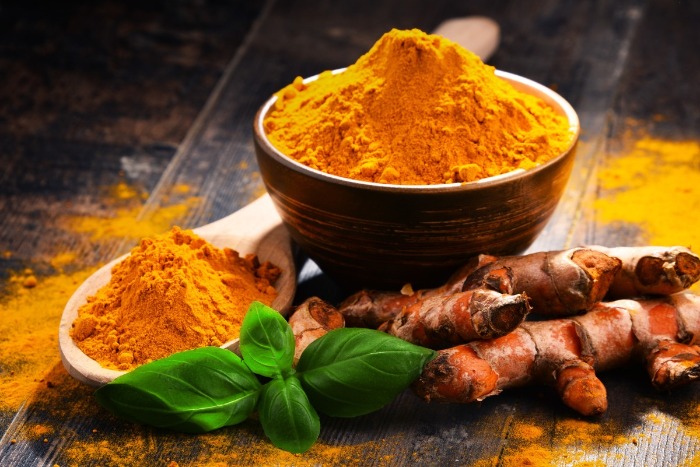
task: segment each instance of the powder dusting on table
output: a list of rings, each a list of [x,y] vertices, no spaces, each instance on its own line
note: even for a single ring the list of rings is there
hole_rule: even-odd
[[[94,247],[94,242],[105,243],[116,240],[114,234],[120,229],[93,231],[90,239],[80,237],[80,232],[71,229],[71,222],[61,224],[75,241],[46,258],[34,258],[33,263],[11,274],[0,294],[0,395],[0,410],[13,411],[18,409],[24,401],[47,397],[58,392],[70,392],[77,384],[65,384],[73,381],[63,369],[58,352],[58,327],[64,307],[79,285],[87,279],[98,267],[84,263],[84,257],[80,252],[86,248],[81,242],[87,242]],[[131,203],[143,198],[143,192],[124,182],[105,188],[104,198],[98,201],[114,210],[116,214],[102,222],[125,227],[133,218]],[[192,206],[189,198],[182,203],[166,204],[157,216],[146,216],[139,223],[143,231],[154,232],[165,224],[169,229],[174,220],[173,215],[180,215]],[[15,256],[11,250],[1,252],[6,259]],[[92,223],[97,217],[86,216]],[[57,410],[60,403],[50,409]]]
[[[159,234],[168,230],[175,220],[183,219],[188,213],[201,204],[201,198],[191,194],[192,188],[184,184],[173,185],[167,195],[165,204],[149,212],[144,217],[142,204],[147,194],[123,182],[106,188],[107,195],[100,201],[105,205],[103,210],[96,206],[95,212],[89,212],[84,215],[62,216],[59,221],[66,229],[72,232],[87,235],[92,242],[108,239],[128,239],[136,241],[142,238]]]
[[[700,223],[695,221],[695,213],[700,212],[700,143],[696,140],[667,140],[635,130],[630,146],[618,153],[614,153],[598,171],[598,182],[601,189],[598,198],[593,205],[599,220],[607,224],[627,224],[641,229],[639,242],[657,245],[681,245],[691,248],[700,248]],[[691,290],[696,291],[700,290],[697,283]]]
[[[608,420],[603,422],[569,418],[556,421],[551,426],[549,422],[542,424],[536,421],[518,420],[513,422],[508,429],[507,443],[497,456],[476,460],[474,467],[500,466],[509,467],[529,466],[534,467],[555,467],[563,465],[586,466],[592,467],[609,465],[610,460],[618,460],[618,451],[625,445],[636,446],[637,438],[625,435],[623,427],[613,420]],[[552,446],[552,437],[557,440]]]

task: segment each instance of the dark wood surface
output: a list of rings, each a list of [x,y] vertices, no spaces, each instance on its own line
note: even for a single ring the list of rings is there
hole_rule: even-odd
[[[61,228],[61,218],[85,215],[114,216],[121,205],[105,202],[105,189],[121,182],[145,194],[129,205],[141,219],[178,200],[181,185],[199,201],[169,221],[189,228],[206,224],[238,209],[263,192],[253,153],[251,123],[256,109],[270,94],[296,77],[350,65],[390,28],[418,28],[429,31],[449,17],[488,15],[500,23],[503,40],[489,64],[556,88],[578,111],[584,133],[566,197],[532,250],[555,249],[582,243],[640,244],[637,229],[614,229],[580,212],[599,189],[592,173],[606,159],[606,149],[621,142],[631,119],[668,138],[700,138],[700,3],[689,0],[519,1],[265,1],[166,0],[150,2],[122,1],[80,2],[2,2],[0,12],[0,253],[0,281],[5,290],[13,273],[31,266],[41,278],[55,273],[47,258],[64,249],[78,253],[83,267],[96,266],[129,249],[136,240],[127,236],[94,243],[89,236]],[[507,465],[512,456],[538,445],[548,453],[530,459],[560,465],[691,465],[700,462],[700,439],[688,413],[696,414],[700,387],[687,387],[668,394],[655,393],[642,369],[635,367],[600,375],[609,390],[610,410],[590,424],[590,438],[567,439],[566,422],[581,419],[560,404],[549,388],[523,388],[467,406],[424,404],[408,391],[380,412],[355,419],[322,419],[322,433],[314,450],[296,457],[270,447],[255,420],[205,436],[188,436],[158,431],[121,421],[97,407],[89,388],[63,379],[57,350],[44,369],[63,385],[39,385],[26,395],[27,403],[0,414],[0,465],[169,465],[257,465],[261,464],[382,465]],[[296,301],[314,293],[332,301],[339,299],[337,286],[300,255],[300,284]],[[536,426],[543,434],[534,440],[517,435],[517,426]],[[47,436],[26,436],[27,429],[38,426],[48,427]],[[0,373],[9,371],[0,360]]]

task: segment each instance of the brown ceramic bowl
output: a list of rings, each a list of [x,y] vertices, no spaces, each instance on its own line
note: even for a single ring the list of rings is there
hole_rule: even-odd
[[[309,168],[282,154],[266,138],[262,122],[276,100],[274,96],[259,109],[254,122],[254,137],[257,159],[266,188],[292,237],[311,259],[343,287],[394,288],[410,282],[415,288],[439,284],[469,258],[478,254],[515,254],[526,249],[544,227],[556,207],[565,188],[572,169],[579,132],[579,118],[569,103],[552,90],[530,80],[497,70],[496,74],[520,90],[542,98],[568,119],[572,134],[571,144],[564,153],[542,165],[527,171],[523,170],[464,184],[418,185],[392,185],[366,182],[339,177]]]

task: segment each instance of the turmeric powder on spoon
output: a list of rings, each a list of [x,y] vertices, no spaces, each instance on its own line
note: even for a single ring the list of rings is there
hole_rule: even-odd
[[[277,295],[273,285],[281,271],[270,263],[259,264],[255,255],[242,257],[235,250],[217,248],[192,232],[175,228],[163,235],[143,239],[124,260],[113,266],[111,280],[80,307],[71,334],[77,346],[88,356],[106,368],[128,370],[179,351],[210,345],[217,346],[238,337],[242,320],[251,302],[258,301],[270,305]]]
[[[312,168],[342,177],[377,183],[420,185],[469,182],[519,169],[531,169],[561,154],[572,141],[567,120],[539,98],[519,91],[496,75],[494,68],[483,63],[479,57],[447,39],[414,29],[390,31],[380,38],[368,52],[340,73],[323,72],[314,80],[305,81],[300,77],[277,93],[276,105],[265,120],[265,130],[272,144],[285,155]]]

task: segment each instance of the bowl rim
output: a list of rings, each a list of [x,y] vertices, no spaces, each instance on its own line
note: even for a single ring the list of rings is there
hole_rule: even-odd
[[[540,83],[516,74],[495,69],[494,72],[496,76],[509,82],[520,90],[530,88],[536,91],[538,97],[543,98],[550,106],[558,107],[557,112],[561,111],[569,123],[569,131],[571,135],[571,140],[565,150],[555,157],[542,164],[530,169],[516,169],[506,173],[469,182],[442,184],[387,184],[353,179],[327,173],[307,166],[282,153],[268,140],[264,127],[264,119],[278,98],[274,93],[257,111],[254,122],[254,135],[257,141],[272,158],[293,171],[300,172],[315,179],[358,189],[392,192],[397,193],[434,193],[468,191],[475,190],[510,182],[524,177],[533,175],[541,171],[563,159],[572,151],[580,136],[580,121],[577,113],[569,102],[556,92]],[[317,74],[303,79],[304,84],[316,80],[321,74]],[[330,70],[334,74],[343,72],[346,68]]]

